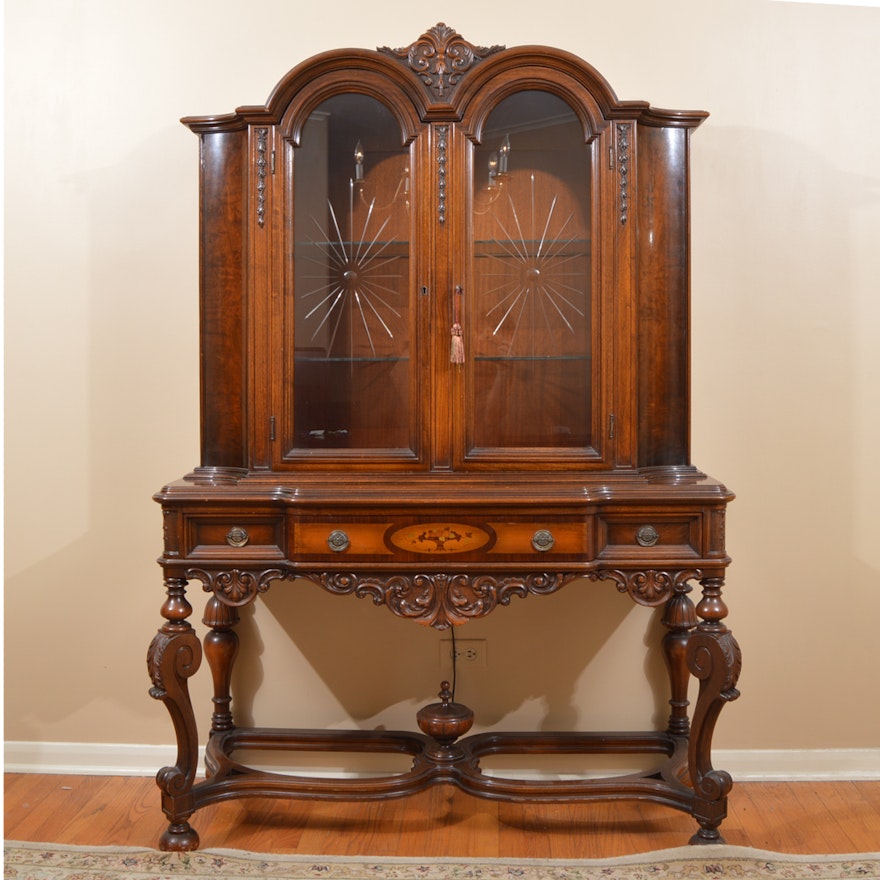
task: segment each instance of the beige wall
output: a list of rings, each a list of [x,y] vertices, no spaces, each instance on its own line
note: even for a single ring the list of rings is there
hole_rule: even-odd
[[[6,5],[6,740],[162,744],[172,740],[168,714],[147,695],[146,647],[160,620],[160,516],[150,494],[197,464],[197,140],[176,121],[183,115],[219,113],[265,101],[273,85],[299,60],[333,46],[406,45],[442,17],[475,44],[557,44],[593,62],[623,99],[647,99],[657,106],[712,111],[693,141],[694,462],[739,493],[729,518],[731,624],[744,647],[743,697],[721,717],[716,743],[729,749],[877,747],[880,743],[878,692],[880,410],[880,153],[880,9],[750,0],[628,0],[600,3],[447,0],[438,13],[415,3],[339,1],[307,7],[293,0],[7,0]],[[458,697],[476,708],[481,725],[634,727],[652,721],[663,676],[643,672],[656,657],[657,618],[604,586],[576,584],[554,597],[519,601],[458,633],[488,640],[489,669],[461,673]],[[357,600],[331,598],[308,584],[276,585],[259,604],[260,634],[247,614],[241,632],[260,646],[237,672],[260,687],[239,709],[268,723],[413,726],[412,711],[437,692],[440,636]],[[194,691],[207,715],[205,680]]]

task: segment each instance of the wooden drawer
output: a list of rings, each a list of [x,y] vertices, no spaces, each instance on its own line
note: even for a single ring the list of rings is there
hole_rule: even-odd
[[[331,553],[333,557],[348,555],[390,556],[394,553],[384,544],[384,535],[393,524],[386,521],[374,522],[354,522],[350,521],[318,522],[296,522],[293,528],[292,545],[294,556],[325,556]]]
[[[191,558],[284,558],[284,518],[275,516],[255,517],[249,516],[202,515],[186,519],[186,555]]]
[[[498,538],[490,550],[493,555],[502,554],[517,556],[528,555],[536,557],[544,556],[553,557],[561,555],[584,557],[588,551],[587,522],[583,520],[561,521],[496,522],[491,524]]]
[[[403,522],[382,521],[296,522],[293,527],[291,544],[294,556],[321,557],[337,560],[352,556],[382,559],[433,560],[444,559],[467,561],[511,556],[527,559],[561,555],[583,557],[587,551],[587,524],[583,521],[545,522],[453,521],[423,520]]]
[[[701,518],[700,514],[672,516],[666,515],[639,515],[628,514],[599,517],[598,533],[599,559],[611,556],[630,557],[686,557],[698,558],[701,554]]]

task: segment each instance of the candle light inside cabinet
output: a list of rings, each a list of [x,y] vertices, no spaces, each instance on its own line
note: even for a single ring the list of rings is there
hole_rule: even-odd
[[[365,154],[361,143],[359,140],[356,145],[354,153],[355,167],[355,180],[360,181],[364,180],[364,170],[363,165]]]
[[[494,187],[496,182],[496,178],[498,171],[498,153],[493,151],[489,156],[488,165],[488,172],[489,188]]]
[[[508,170],[508,157],[511,147],[509,135],[505,135],[500,148],[500,155],[498,173],[505,174]]]

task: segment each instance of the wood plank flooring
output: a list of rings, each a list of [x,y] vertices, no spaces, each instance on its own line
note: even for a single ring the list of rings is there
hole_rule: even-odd
[[[404,799],[352,804],[251,799],[212,805],[197,812],[193,820],[204,848],[223,847],[268,852],[338,855],[557,858],[600,858],[685,845],[696,827],[689,816],[660,806],[638,803],[521,805],[477,799],[445,785]],[[138,777],[5,774],[5,839],[88,845],[155,846],[165,826],[154,779]],[[809,854],[880,851],[880,782],[797,783],[738,783],[732,791],[729,814],[722,827],[728,843],[781,852]]]

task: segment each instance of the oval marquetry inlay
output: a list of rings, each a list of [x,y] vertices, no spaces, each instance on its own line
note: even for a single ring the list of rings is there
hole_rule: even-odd
[[[490,542],[491,534],[476,526],[457,523],[434,522],[432,523],[420,523],[400,528],[390,534],[389,540],[396,548],[412,552],[428,554],[442,554],[459,553],[478,550]]]

